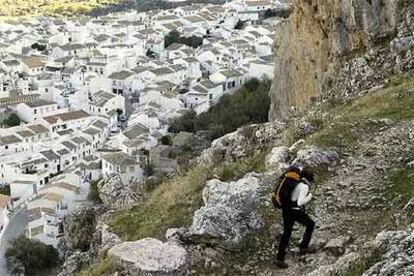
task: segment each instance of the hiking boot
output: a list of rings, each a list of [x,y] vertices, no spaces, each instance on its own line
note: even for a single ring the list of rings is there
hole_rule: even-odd
[[[316,252],[316,248],[312,247],[307,247],[309,248],[299,248],[299,255],[303,255],[315,253]]]
[[[275,260],[275,264],[278,268],[283,269],[287,269],[289,267],[288,264],[287,264],[283,261],[279,260]]]

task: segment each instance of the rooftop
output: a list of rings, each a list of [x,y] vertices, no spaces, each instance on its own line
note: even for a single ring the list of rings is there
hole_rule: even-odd
[[[112,164],[124,166],[137,165],[139,164],[135,158],[126,154],[122,152],[118,152],[118,153],[109,154],[107,155],[103,155],[102,158],[106,161]]]
[[[59,119],[65,122],[67,121],[80,119],[85,118],[89,116],[89,114],[82,110],[77,110],[79,111],[72,111],[54,115],[45,117],[44,118],[49,124],[53,124],[57,123]]]

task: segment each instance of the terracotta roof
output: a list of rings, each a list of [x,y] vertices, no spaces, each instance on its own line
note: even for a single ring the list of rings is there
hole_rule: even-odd
[[[89,116],[89,114],[82,110],[77,110],[79,111],[72,111],[54,115],[42,118],[45,120],[50,124],[54,124],[60,119],[65,122],[66,121],[74,120],[84,118]]]
[[[60,202],[63,197],[62,195],[55,193],[48,193],[43,197],[41,198],[56,202]]]
[[[31,57],[25,58],[22,60],[24,64],[25,64],[30,68],[34,68],[43,67],[46,63],[45,58],[33,56]]]
[[[0,208],[7,208],[8,204],[9,206],[10,200],[10,196],[5,195],[1,194],[0,195]]]

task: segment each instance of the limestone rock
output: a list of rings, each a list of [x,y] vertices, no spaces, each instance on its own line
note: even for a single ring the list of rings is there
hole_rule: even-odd
[[[238,249],[242,240],[250,231],[261,228],[263,223],[261,218],[257,211],[259,199],[259,179],[251,175],[247,175],[238,181],[228,183],[217,180],[212,180],[208,182],[203,192],[203,198],[205,205],[195,212],[192,225],[189,230],[192,240],[203,242],[210,244],[215,244],[224,248],[233,249]]]
[[[334,264],[323,266],[320,267],[308,274],[308,276],[322,276],[341,275],[349,270],[361,257],[358,253],[353,252],[339,258]]]
[[[293,164],[303,166],[308,166],[311,168],[325,168],[333,165],[335,161],[339,158],[338,154],[333,150],[323,150],[317,147],[312,146],[306,149],[298,151],[296,159],[293,162]]]
[[[285,123],[277,121],[275,122],[257,125],[251,125],[242,127],[235,131],[213,141],[209,149],[204,150],[197,160],[199,164],[210,164],[218,161],[233,162],[240,158],[248,156],[255,150],[266,146],[271,142],[275,142],[281,139],[280,135],[286,127]]]
[[[171,228],[166,231],[166,239],[168,242],[182,244],[188,241],[189,237],[188,229],[184,227],[179,227],[181,228]]]
[[[406,70],[413,66],[412,55],[406,56],[405,50],[396,56],[388,52],[384,54],[378,53],[371,55],[369,60],[361,56],[357,59],[353,59],[353,53],[373,48],[377,45],[384,44],[384,40],[412,36],[414,28],[414,2],[409,0],[389,0],[377,1],[355,0],[334,1],[328,0],[311,1],[293,0],[293,12],[288,20],[282,21],[277,28],[274,45],[275,67],[275,75],[270,93],[271,103],[269,118],[271,120],[290,115],[294,109],[303,110],[312,100],[323,98],[327,95],[351,95],[385,83],[386,73],[401,69]],[[399,51],[407,49],[404,42],[400,42],[393,47]],[[375,74],[371,74],[374,67],[380,68]],[[352,60],[345,66],[344,61]]]
[[[99,192],[99,196],[104,204],[111,207],[125,207],[141,199],[144,196],[138,192],[139,189],[136,182],[125,183],[118,174],[114,174],[106,180],[102,181],[98,184]]]
[[[377,235],[375,242],[379,249],[384,253],[381,260],[365,272],[362,276],[387,275],[395,275],[408,276],[414,274],[414,231],[385,231]]]
[[[96,223],[96,219],[99,214],[103,212],[103,208],[88,206],[90,207],[80,207],[69,213],[63,218],[63,222],[64,237],[65,247],[67,251],[74,251],[79,250],[83,252],[89,250],[91,241],[95,230]]]
[[[234,209],[240,212],[247,213],[253,211],[256,207],[258,199],[259,179],[256,177],[248,175],[243,178],[237,181],[228,183],[215,179],[208,181],[203,191],[203,202],[207,207],[219,205],[223,205]]]
[[[345,247],[349,240],[349,239],[350,238],[341,236],[331,240],[325,245],[324,249],[328,251],[334,255],[339,256],[345,253]]]
[[[113,247],[108,252],[108,256],[115,258],[118,264],[122,267],[131,275],[148,275],[153,276],[184,275],[188,275],[189,262],[188,255],[185,249],[177,244],[169,243],[164,243],[156,239],[150,238],[140,240],[131,242],[124,242]]]
[[[79,271],[84,267],[88,265],[90,260],[89,255],[87,252],[80,252],[82,251],[77,250],[67,258],[62,266],[62,269],[58,276],[70,276],[75,275],[75,273]]]
[[[288,158],[289,150],[288,148],[284,146],[279,146],[281,147],[277,147],[273,148],[266,158],[266,170],[278,170],[286,163]]]

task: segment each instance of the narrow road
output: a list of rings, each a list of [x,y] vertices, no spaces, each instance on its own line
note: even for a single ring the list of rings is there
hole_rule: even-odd
[[[11,240],[17,237],[25,232],[25,228],[27,224],[27,216],[25,208],[18,211],[18,213],[12,216],[8,225],[6,228],[4,233],[0,241],[0,276],[7,276],[11,275],[7,270],[5,257],[4,255],[9,245]]]

